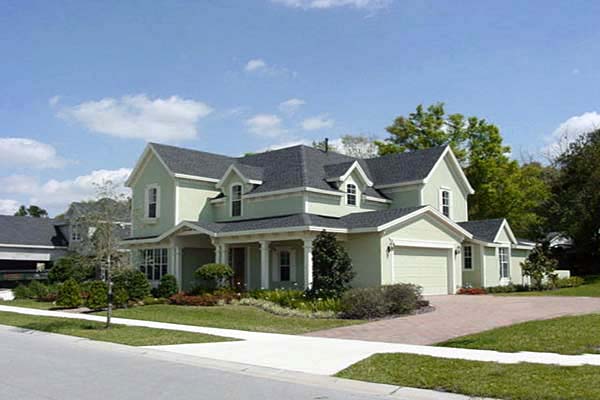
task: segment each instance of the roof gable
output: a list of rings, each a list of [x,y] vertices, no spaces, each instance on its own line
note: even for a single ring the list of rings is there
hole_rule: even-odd
[[[500,235],[504,231],[513,244],[518,244],[518,241],[512,231],[506,219],[500,218],[502,219],[494,219],[482,220],[459,222],[458,224],[465,229],[473,234],[474,239],[489,243],[497,243]]]

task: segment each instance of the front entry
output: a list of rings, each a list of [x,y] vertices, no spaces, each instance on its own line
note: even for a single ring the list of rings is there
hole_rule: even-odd
[[[242,247],[237,248],[231,248],[229,254],[229,263],[233,270],[234,274],[232,280],[232,287],[240,289],[246,288],[246,248]]]

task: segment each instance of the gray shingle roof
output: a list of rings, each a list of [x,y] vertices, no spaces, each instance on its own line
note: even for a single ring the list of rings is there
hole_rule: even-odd
[[[423,207],[414,207],[412,208],[396,209],[355,213],[340,217],[329,217],[304,213],[272,217],[243,220],[223,222],[189,222],[203,229],[216,233],[223,233],[258,230],[284,228],[294,228],[310,226],[315,226],[333,229],[338,228],[345,229],[368,228],[374,228],[416,211]]]
[[[152,143],[153,147],[171,170],[176,173],[220,179],[232,163],[248,178],[264,181],[254,189],[253,193],[267,192],[298,187],[308,187],[329,190],[337,190],[333,185],[327,182],[328,178],[342,175],[357,159],[369,178],[376,185],[407,182],[426,178],[446,147],[439,147],[363,160],[332,152],[327,152],[307,146],[301,145],[235,158],[199,151]],[[366,194],[375,197],[386,198],[374,188],[368,188]]]
[[[492,243],[501,227],[504,219],[489,219],[487,220],[480,220],[460,222],[458,224],[464,229],[473,234],[475,238],[487,242]]]
[[[57,228],[53,219],[45,218],[24,217],[14,216],[0,215],[0,244],[39,246],[67,246],[67,241]]]

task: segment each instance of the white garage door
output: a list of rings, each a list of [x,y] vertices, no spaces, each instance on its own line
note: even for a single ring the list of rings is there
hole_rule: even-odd
[[[423,287],[423,294],[429,295],[448,294],[448,249],[442,249],[399,247],[395,251],[393,278],[395,283],[412,283]]]

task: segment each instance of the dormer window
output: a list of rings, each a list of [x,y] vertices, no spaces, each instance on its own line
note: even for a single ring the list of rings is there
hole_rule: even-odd
[[[152,185],[147,188],[146,193],[146,218],[151,219],[155,219],[159,217],[159,200],[160,196],[159,191],[159,187],[156,185]]]
[[[231,188],[231,217],[237,217],[242,215],[242,185],[233,185]]]
[[[449,218],[450,218],[451,196],[450,191],[448,190],[442,190],[441,192],[440,205],[441,210],[443,215]]]
[[[80,228],[78,224],[73,224],[71,227],[71,241],[74,242],[78,242],[82,240],[81,234],[80,232]]]
[[[346,186],[346,190],[347,196],[346,194],[347,201],[347,205],[356,206],[357,202],[357,190],[356,185],[352,184],[347,184]]]

